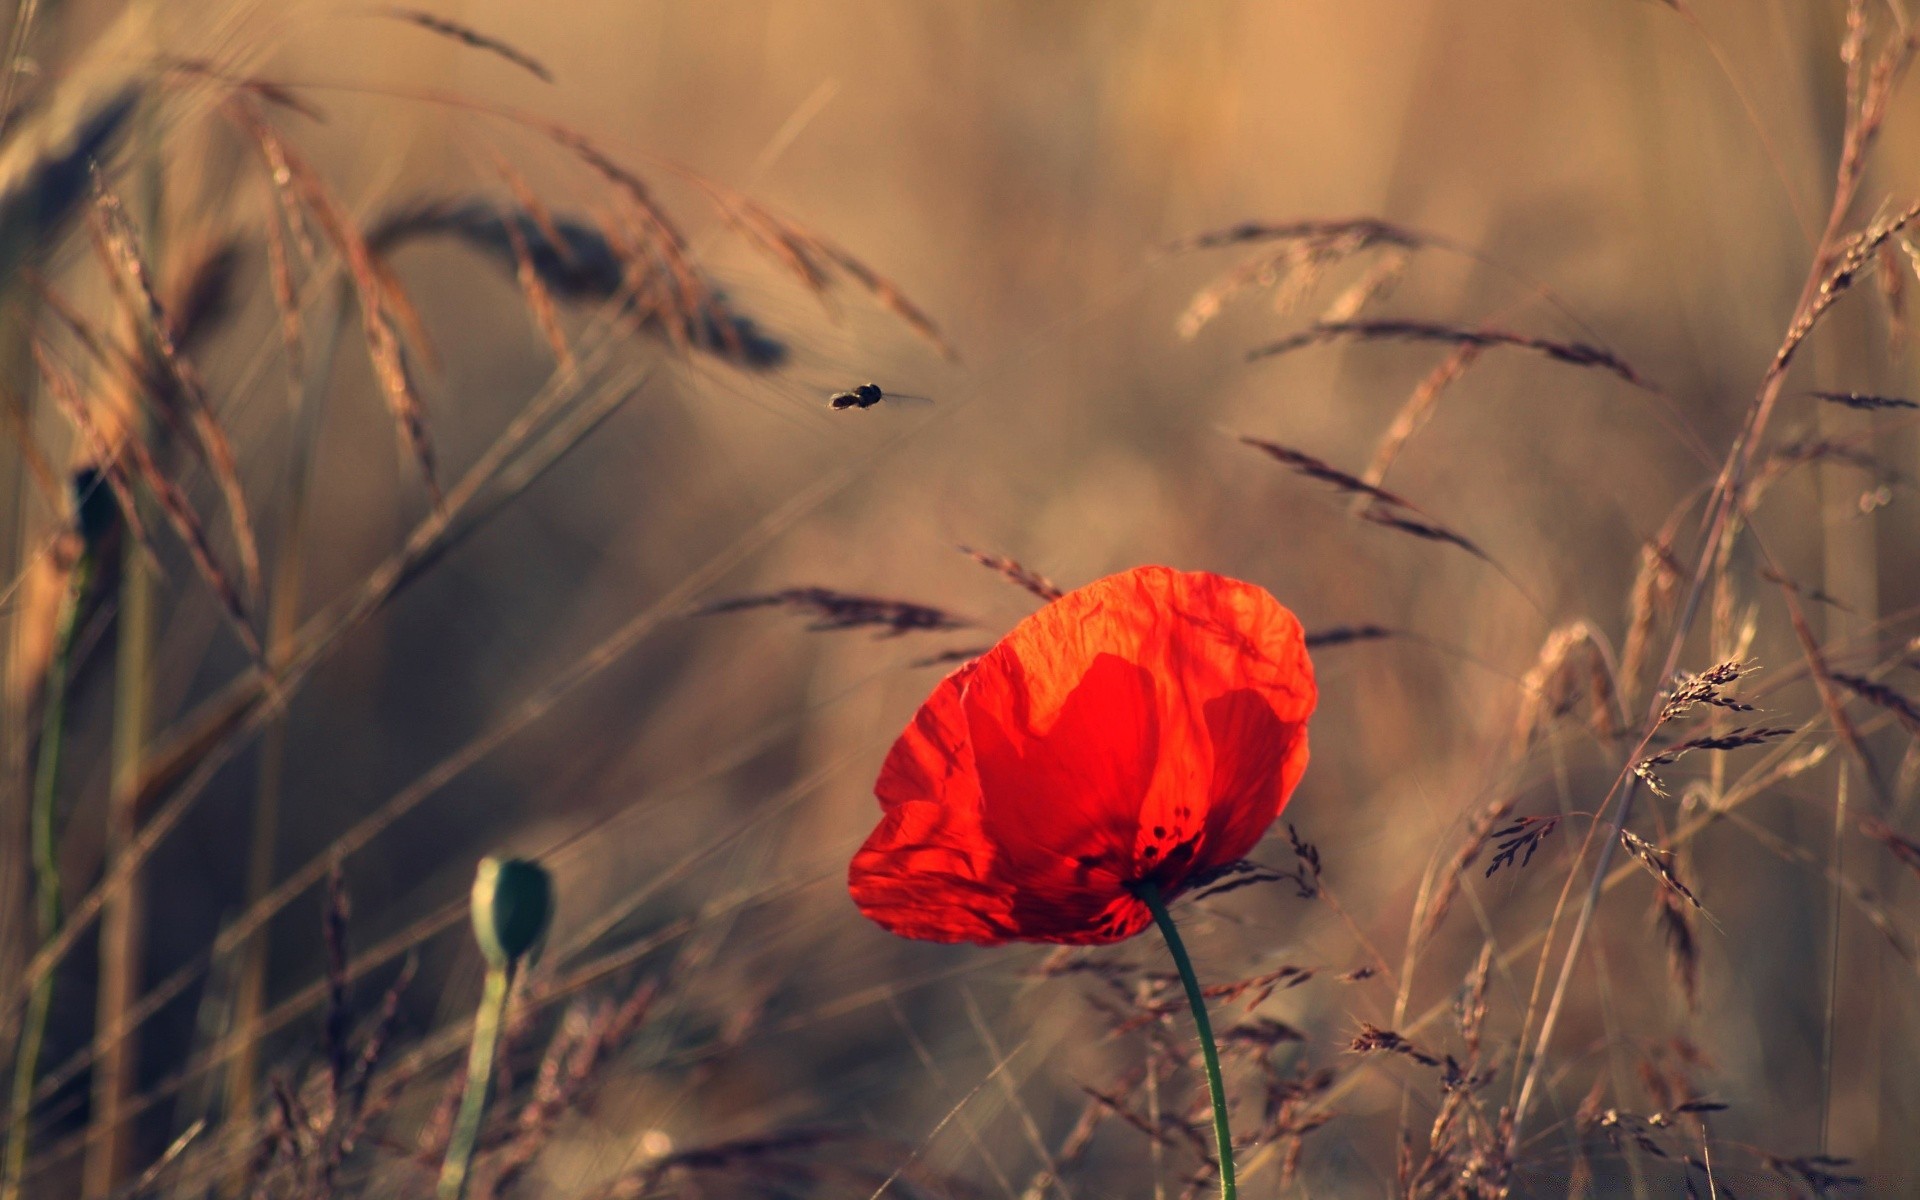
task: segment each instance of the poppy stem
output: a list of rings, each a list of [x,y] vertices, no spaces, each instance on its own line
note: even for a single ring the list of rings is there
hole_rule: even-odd
[[[1210,1095],[1219,1167],[1222,1200],[1235,1200],[1236,1192],[1232,1144],[1226,1098],[1216,1045],[1204,996],[1183,943],[1158,886],[1147,880],[1132,886],[1133,894],[1148,907],[1167,945],[1184,988],[1198,1033]]]

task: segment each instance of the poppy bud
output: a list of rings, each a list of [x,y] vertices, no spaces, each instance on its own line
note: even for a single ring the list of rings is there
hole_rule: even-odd
[[[89,551],[98,548],[117,523],[120,516],[117,501],[102,471],[94,467],[87,466],[74,471],[71,481],[76,520],[76,527]]]
[[[472,916],[476,939],[489,963],[498,969],[515,966],[541,943],[550,922],[553,905],[553,888],[550,873],[533,861],[489,856],[480,862],[472,893]]]

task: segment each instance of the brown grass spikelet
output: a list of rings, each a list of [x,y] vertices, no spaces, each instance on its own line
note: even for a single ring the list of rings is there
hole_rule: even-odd
[[[718,600],[694,609],[690,615],[707,616],[771,607],[782,607],[809,613],[814,617],[808,631],[835,631],[859,628],[878,628],[882,637],[895,637],[914,632],[931,632],[968,628],[971,622],[941,609],[901,600],[846,593],[822,587],[797,587],[774,592]]]
[[[1667,795],[1664,785],[1653,771],[1654,767],[1671,763],[1694,751],[1726,751],[1765,743],[1794,734],[1795,729],[1780,727],[1737,727],[1723,734],[1702,736],[1686,740],[1634,763],[1632,771],[1659,795]]]
[[[1392,465],[1408,442],[1430,418],[1443,392],[1466,373],[1484,352],[1485,347],[1467,343],[1457,346],[1419,382],[1378,442],[1373,456],[1362,476],[1365,481],[1377,485],[1383,482]]]
[[[279,318],[279,328],[288,378],[294,386],[305,376],[304,326],[299,297],[299,289],[289,248],[284,214],[276,209],[268,214],[264,222],[270,288]]]
[[[1438,882],[1419,913],[1412,941],[1417,945],[1426,942],[1437,930],[1448,914],[1459,890],[1466,871],[1478,858],[1495,828],[1500,826],[1513,811],[1517,801],[1511,796],[1503,796],[1480,809],[1469,822],[1459,848],[1448,865],[1438,876]]]
[[[1389,246],[1410,250],[1449,245],[1441,239],[1404,226],[1371,217],[1357,217],[1275,223],[1245,222],[1186,236],[1168,244],[1168,250],[1175,253],[1222,248],[1259,242],[1287,242],[1311,240],[1346,239],[1360,243],[1364,247]]]
[[[407,364],[398,326],[413,311],[410,301],[315,170],[279,134],[253,104],[237,98],[224,106],[261,153],[286,210],[310,217],[347,266],[356,297],[370,360],[393,421],[418,465],[428,492],[436,506],[442,501],[435,469],[435,453],[424,403]]]
[[[1403,250],[1386,252],[1356,280],[1333,299],[1320,315],[1320,322],[1340,322],[1354,320],[1364,311],[1390,296],[1404,276],[1411,261],[1411,254]]]
[[[1488,991],[1491,975],[1494,945],[1487,940],[1465,978],[1463,987],[1455,1007],[1456,1019],[1464,1046],[1470,1058],[1477,1058],[1481,1052],[1483,1030],[1488,1010]]]
[[[1237,439],[1243,444],[1258,450],[1285,466],[1311,478],[1329,484],[1339,491],[1392,506],[1411,510],[1415,507],[1406,499],[1377,485],[1332,465],[1323,460],[1298,449],[1249,435],[1237,435]]]
[[[1482,560],[1492,562],[1491,557],[1475,542],[1456,531],[1428,519],[1411,517],[1403,513],[1377,505],[1370,505],[1361,509],[1357,515],[1361,520],[1409,534],[1422,539],[1454,546]]]
[[[1656,926],[1661,932],[1666,946],[1670,974],[1682,993],[1689,1011],[1697,1011],[1699,1004],[1699,948],[1693,925],[1693,909],[1699,906],[1688,893],[1685,898],[1692,904],[1682,903],[1682,893],[1671,887],[1663,886],[1655,889],[1653,918]]]
[[[215,416],[196,371],[182,353],[176,336],[193,330],[209,301],[204,297],[181,314],[169,315],[139,249],[138,235],[119,198],[96,173],[94,179],[93,230],[102,259],[129,307],[135,310],[185,411],[194,446],[218,485],[227,506],[242,574],[249,594],[257,594],[260,583],[259,553],[238,474],[237,461],[230,441]]]
[[[1552,631],[1535,662],[1521,683],[1523,698],[1514,729],[1514,740],[1519,747],[1529,744],[1537,733],[1586,702],[1589,722],[1597,736],[1609,740],[1620,733],[1619,713],[1620,691],[1610,661],[1594,628],[1584,620],[1574,620]]]
[[[1876,255],[1876,280],[1879,292],[1886,309],[1889,348],[1896,356],[1904,350],[1908,336],[1907,319],[1906,286],[1907,265],[1898,242],[1904,239],[1896,239],[1894,243],[1882,245]]]
[[[1060,598],[1066,593],[1046,577],[1029,569],[1014,559],[961,545],[958,549],[976,562],[1047,603]]]
[[[1451,544],[1489,563],[1493,561],[1474,541],[1434,520],[1405,498],[1297,449],[1249,435],[1236,435],[1238,440],[1301,474],[1331,485],[1338,491],[1356,497],[1355,516],[1362,520],[1428,540]]]
[[[958,361],[958,353],[930,316],[906,295],[905,290],[836,243],[750,199],[709,185],[708,190],[721,214],[749,244],[760,248],[772,261],[786,268],[800,283],[824,301],[830,286],[837,281],[848,281],[865,292],[933,346],[946,360]]]
[[[1757,668],[1753,663],[1730,660],[1717,664],[1701,674],[1681,674],[1669,688],[1658,717],[1659,723],[1664,724],[1688,713],[1698,706],[1705,705],[1737,712],[1752,711],[1752,706],[1736,700],[1726,694],[1726,688]]]
[[[1489,878],[1503,867],[1522,869],[1528,865],[1542,842],[1558,827],[1560,817],[1520,817],[1505,827],[1491,831],[1486,837],[1486,841],[1491,842],[1496,852],[1483,874]]]
[[[1890,713],[1909,734],[1920,737],[1920,705],[1894,688],[1859,675],[1831,671],[1830,678],[1864,700]]]
[[[151,35],[145,10],[131,10],[92,43],[88,62],[70,74],[30,111],[7,113],[7,136],[0,148],[0,280],[10,279],[15,271],[57,240],[55,235],[87,200],[94,164],[110,161],[151,87],[148,77],[127,71],[125,62],[146,57],[133,49],[145,46]]]
[[[1349,1043],[1349,1050],[1356,1054],[1391,1053],[1406,1057],[1424,1066],[1435,1067],[1440,1066],[1442,1059],[1395,1031],[1379,1027],[1363,1021],[1360,1032]]]
[[[418,9],[395,6],[382,9],[382,15],[420,28],[468,47],[482,51],[520,68],[545,83],[554,83],[554,77],[549,69],[536,58],[502,39],[482,32],[466,24]]]
[[[1841,1196],[1843,1188],[1849,1192],[1867,1185],[1866,1177],[1848,1172],[1854,1160],[1824,1154],[1789,1158],[1762,1154],[1760,1160],[1767,1170],[1790,1184],[1807,1189],[1814,1196],[1823,1199]]]
[[[1699,900],[1681,879],[1674,864],[1675,852],[1658,848],[1628,830],[1620,830],[1620,842],[1630,855],[1643,864],[1654,876],[1664,891],[1670,891],[1677,898],[1683,898],[1695,909],[1701,908]]]
[[[92,417],[78,387],[43,344],[34,343],[35,360],[62,413],[75,425],[102,470],[110,477],[123,514],[133,512],[131,481],[135,475],[152,492],[170,523],[187,548],[199,572],[219,600],[244,648],[257,660],[261,657],[261,648],[251,626],[241,594],[217,560],[199,518],[179,488],[159,468],[142,442],[130,437],[117,447],[111,444]],[[123,452],[133,461],[134,470],[130,475],[120,460]],[[145,533],[130,524],[138,537]]]
[[[1914,204],[1897,213],[1875,221],[1849,242],[1830,266],[1811,303],[1806,305],[1789,329],[1769,369],[1770,376],[1783,374],[1801,346],[1829,311],[1857,280],[1858,276],[1875,262],[1882,247],[1920,217],[1920,204]],[[1863,101],[1863,117],[1867,110]]]
[[[1368,623],[1352,625],[1334,626],[1308,631],[1304,638],[1305,644],[1309,650],[1328,648],[1362,642],[1388,639],[1399,635],[1397,631],[1382,625]]]
[[[1920,404],[1902,397],[1846,391],[1815,391],[1808,394],[1827,403],[1861,411],[1909,410],[1920,409]]]
[[[547,343],[562,371],[570,374],[574,368],[573,354],[559,321],[556,305],[539,272],[529,245],[517,222],[507,221],[504,226],[515,261],[515,277],[537,328]]]
[[[1678,530],[1675,522],[1670,522],[1655,537],[1642,544],[1635,578],[1629,593],[1627,629],[1623,646],[1618,680],[1624,701],[1631,703],[1639,694],[1648,654],[1654,635],[1674,614],[1685,572],[1672,547]]]
[[[1413,251],[1427,244],[1418,235],[1367,218],[1345,221],[1305,222],[1286,226],[1242,226],[1223,233],[1232,240],[1203,234],[1172,245],[1175,252],[1262,241],[1272,246],[1232,269],[1196,293],[1177,322],[1177,333],[1190,341],[1236,297],[1254,289],[1271,289],[1274,311],[1283,314],[1297,307],[1328,272],[1354,256],[1382,247],[1386,252],[1366,273],[1333,302],[1323,320],[1348,320],[1391,288],[1404,272]],[[1253,233],[1259,236],[1231,237],[1234,233]]]
[[[909,665],[914,668],[928,668],[942,666],[957,666],[973,661],[993,648],[989,645],[978,645],[952,649],[914,660]]]
[[[1408,341],[1479,347],[1511,347],[1531,351],[1571,366],[1602,370],[1637,388],[1654,392],[1654,386],[1622,359],[1604,348],[1582,343],[1557,341],[1498,329],[1460,327],[1410,320],[1378,320],[1370,321],[1324,322],[1247,352],[1248,362],[1278,357],[1300,349],[1342,340],[1377,341]]]
[[[418,238],[445,237],[458,241],[513,273],[525,296],[529,291],[521,276],[530,264],[542,290],[554,301],[607,301],[625,296],[633,306],[630,315],[639,329],[656,332],[738,366],[759,370],[779,366],[787,357],[787,345],[772,337],[713,285],[703,284],[691,309],[682,304],[663,311],[658,298],[659,285],[648,280],[663,269],[613,222],[600,224],[526,203],[518,194],[525,182],[515,186],[516,204],[508,207],[489,197],[420,200],[387,212],[369,228],[366,241],[380,254],[390,253]]]
[[[1920,841],[1905,836],[1883,821],[1876,818],[1869,818],[1861,823],[1861,833],[1886,847],[1893,856],[1918,877],[1920,877]]]
[[[1262,974],[1220,985],[1210,985],[1202,989],[1205,996],[1229,1003],[1248,997],[1245,1005],[1250,1009],[1258,1008],[1275,992],[1300,986],[1313,978],[1317,973],[1315,969],[1288,965]]]

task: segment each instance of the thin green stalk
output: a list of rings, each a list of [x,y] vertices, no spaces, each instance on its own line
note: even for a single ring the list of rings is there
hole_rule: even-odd
[[[1184,988],[1198,1033],[1210,1095],[1218,1158],[1222,1200],[1235,1200],[1236,1190],[1232,1144],[1226,1098],[1216,1045],[1204,996],[1183,943],[1158,886],[1150,881],[1134,885],[1134,895],[1147,905],[1166,943]],[[442,1200],[448,1200],[443,1187]]]
[[[465,1194],[472,1157],[477,1146],[486,1109],[513,976],[512,963],[488,967],[482,998],[475,1020],[465,1093],[449,1143],[438,1187],[439,1200],[462,1200]]]
[[[57,826],[58,790],[71,663],[82,606],[92,578],[92,552],[83,550],[71,576],[56,630],[56,641],[45,684],[44,719],[37,758],[30,822],[38,933],[42,945],[57,935],[61,921]],[[36,982],[31,994],[15,1059],[10,1111],[11,1119],[0,1200],[17,1200],[26,1165],[30,1126],[28,1118],[52,999],[53,977],[51,972]]]

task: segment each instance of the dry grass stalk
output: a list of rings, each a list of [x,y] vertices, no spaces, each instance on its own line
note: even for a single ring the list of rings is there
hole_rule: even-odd
[[[1835,1199],[1867,1185],[1867,1179],[1845,1169],[1853,1165],[1851,1159],[1823,1154],[1790,1158],[1761,1155],[1763,1165],[1771,1172],[1795,1187],[1804,1188],[1819,1200]]]
[[[1350,321],[1389,296],[1402,280],[1412,256],[1406,251],[1394,251],[1384,255],[1347,288],[1337,295],[1319,317],[1322,323]]]
[[[659,330],[670,339],[691,339],[692,347],[739,366],[757,370],[774,368],[786,360],[787,346],[769,336],[710,283],[699,288],[696,308],[674,307],[670,315],[660,307],[660,285],[651,281],[661,270],[617,224],[600,227],[569,216],[559,216],[519,195],[525,187],[524,180],[514,186],[517,207],[504,208],[490,198],[422,201],[387,214],[368,231],[367,242],[383,256],[416,238],[450,236],[496,260],[519,277],[529,261],[542,291],[559,300],[603,301],[626,297],[636,305],[631,315],[641,329]]]
[[[1652,769],[1657,766],[1669,764],[1694,751],[1726,751],[1761,744],[1794,734],[1797,730],[1781,727],[1736,727],[1724,733],[1705,735],[1686,740],[1650,756],[1638,759],[1631,770],[1657,794],[1664,796],[1668,794],[1663,783]]]
[[[1622,733],[1619,689],[1611,664],[1595,630],[1585,620],[1576,620],[1555,629],[1545,642],[1535,664],[1521,682],[1523,699],[1514,728],[1515,745],[1525,748],[1539,731],[1572,712],[1585,699],[1589,722],[1596,736],[1608,741]]]
[[[1171,243],[1168,248],[1173,253],[1229,247],[1259,242],[1288,242],[1342,239],[1358,242],[1365,248],[1385,246],[1414,251],[1431,247],[1450,247],[1451,243],[1413,229],[1370,217],[1314,220],[1279,223],[1245,222],[1188,236]]]
[[[1365,341],[1412,341],[1484,348],[1502,346],[1530,350],[1571,366],[1605,371],[1634,386],[1651,392],[1658,389],[1611,351],[1589,344],[1551,340],[1497,329],[1458,327],[1406,319],[1320,323],[1303,331],[1247,352],[1248,362],[1280,356],[1303,348],[1346,339]]]
[[[859,628],[879,628],[883,637],[897,637],[908,633],[952,630],[970,627],[970,622],[940,609],[901,600],[845,593],[821,587],[800,587],[765,594],[736,597],[710,603],[693,610],[691,615],[706,616],[770,607],[785,607],[813,614],[814,621],[806,627],[810,631],[835,631]]]
[[[619,1004],[603,1001],[591,1006],[576,1006],[565,1015],[539,1067],[529,1097],[514,1118],[514,1132],[487,1161],[493,1192],[500,1193],[513,1186],[533,1163],[552,1138],[557,1122],[566,1112],[583,1104],[589,1097],[598,1070],[642,1029],[660,993],[658,986],[650,983],[638,986]]]
[[[1560,817],[1520,817],[1510,824],[1489,832],[1483,841],[1492,843],[1496,852],[1483,875],[1489,878],[1503,867],[1522,869],[1529,865],[1540,844],[1559,826]]]
[[[183,494],[159,468],[141,440],[129,437],[117,446],[110,443],[93,418],[77,386],[43,344],[35,342],[34,358],[60,409],[75,426],[108,479],[131,530],[146,544],[145,532],[130,514],[136,513],[131,482],[136,476],[155,497],[168,521],[187,548],[198,571],[219,600],[235,634],[249,654],[258,662],[262,652],[240,593],[216,559],[202,524]],[[122,453],[133,460],[133,472],[129,473],[121,460]]]
[[[570,253],[567,242],[551,210],[521,173],[505,157],[495,153],[491,159],[494,168],[511,193],[517,206],[538,228],[549,244],[564,256]]]
[[[1857,392],[1815,391],[1809,395],[1825,402],[1861,411],[1906,410],[1920,409],[1920,405],[1906,398]]]
[[[1361,477],[1367,482],[1377,485],[1383,482],[1388,472],[1407,442],[1430,418],[1442,393],[1468,371],[1486,349],[1476,344],[1463,344],[1458,346],[1420,381],[1396,415],[1394,420],[1377,444],[1374,455]]]
[[[260,584],[259,552],[238,474],[238,466],[231,443],[218,422],[197,373],[182,353],[176,335],[202,326],[211,303],[205,293],[176,318],[168,316],[139,249],[139,236],[118,197],[96,176],[93,212],[96,241],[109,272],[130,308],[137,314],[185,410],[194,445],[218,485],[227,506],[243,579],[249,595],[257,595]]]
[[[659,318],[677,346],[692,347],[699,316],[708,309],[710,289],[693,263],[688,239],[642,178],[613,159],[584,134],[558,122],[534,120],[533,126],[613,185],[625,202],[620,217],[633,229],[632,251],[622,256],[642,319]],[[722,338],[732,339],[734,331],[722,325]],[[729,354],[738,354],[738,346],[726,345]]]
[[[1899,691],[1861,676],[1837,672],[1831,672],[1829,678],[1870,703],[1888,712],[1912,735],[1920,738],[1920,705]]]
[[[186,57],[169,59],[164,66],[168,75],[212,82],[227,92],[247,96],[264,104],[298,114],[318,124],[325,124],[328,116],[320,107],[287,85],[264,78],[235,75],[205,58]]]
[[[545,83],[554,83],[554,76],[538,59],[504,40],[477,30],[461,22],[413,8],[390,7],[383,10],[383,15],[413,25],[471,48],[482,51],[518,67]]]
[[[1331,305],[1322,320],[1347,320],[1390,290],[1404,272],[1413,251],[1431,244],[1424,236],[1366,218],[1347,221],[1304,222],[1286,226],[1243,226],[1187,239],[1169,248],[1178,252],[1259,241],[1276,245],[1224,274],[1195,295],[1176,324],[1180,337],[1190,340],[1234,298],[1256,288],[1274,290],[1274,311],[1285,314],[1299,304],[1330,270],[1357,255],[1381,248],[1388,251]]]
[[[1695,909],[1701,908],[1699,900],[1681,879],[1674,864],[1675,851],[1659,849],[1628,830],[1622,830],[1619,836],[1622,845],[1632,857],[1643,864],[1654,876],[1663,890],[1671,892],[1677,898],[1682,898]]]
[[[1809,673],[1823,706],[1840,740],[1852,754],[1882,812],[1889,811],[1890,798],[1886,785],[1842,699],[1828,660],[1798,600],[1796,591],[1792,586],[1781,585],[1781,594],[1786,603],[1791,626],[1803,652]]]
[[[784,266],[808,289],[824,300],[829,287],[837,280],[851,281],[930,343],[948,360],[957,362],[958,354],[926,312],[910,300],[901,288],[837,244],[754,201],[708,184],[707,188],[721,214],[750,244],[758,246],[775,262]]]
[[[1689,1011],[1697,1013],[1699,1005],[1699,948],[1693,925],[1695,902],[1691,905],[1682,902],[1683,894],[1674,888],[1663,885],[1654,891],[1654,922],[1662,934],[1668,953],[1669,972],[1681,992]]]
[[[1903,353],[1908,339],[1906,293],[1908,267],[1900,248],[1905,239],[1897,239],[1894,244],[1883,245],[1876,254],[1876,281],[1886,309],[1889,350],[1896,357]]]
[[[1685,570],[1673,552],[1678,520],[1676,515],[1655,537],[1642,545],[1636,575],[1629,594],[1627,631],[1622,652],[1619,677],[1623,703],[1632,703],[1638,697],[1653,637],[1657,629],[1664,628],[1674,615]]]
[[[279,317],[279,329],[285,358],[290,397],[297,399],[305,372],[304,328],[298,286],[287,240],[285,211],[277,206],[265,219],[267,257],[270,288]]]
[[[1656,718],[1656,725],[1662,725],[1686,715],[1699,706],[1709,706],[1736,712],[1752,711],[1754,707],[1728,696],[1726,689],[1755,669],[1753,664],[1735,660],[1729,660],[1717,664],[1704,673],[1680,675],[1665,694]]]
[[[1861,830],[1865,835],[1886,847],[1896,859],[1920,878],[1920,841],[1907,837],[1877,818],[1870,818],[1862,823]]]
[[[93,165],[111,159],[149,87],[145,78],[125,73],[124,63],[143,34],[141,16],[136,13],[123,18],[95,43],[99,63],[113,63],[111,68],[79,70],[50,91],[48,101],[23,118],[13,114],[0,155],[0,282],[11,278],[16,270],[54,242],[60,229],[87,199]],[[7,87],[11,87],[18,63],[7,62]]]
[[[504,224],[515,261],[515,276],[537,328],[546,341],[562,371],[571,374],[575,368],[573,355],[564,331],[560,326],[556,305],[540,275],[531,250],[517,223],[509,221]]]
[[[1799,348],[1833,306],[1850,289],[1862,272],[1872,267],[1882,247],[1920,217],[1920,202],[1891,216],[1875,222],[1847,242],[1835,258],[1827,266],[1825,277],[1820,282],[1810,303],[1806,304],[1790,327],[1769,369],[1770,376],[1783,376]]]
[[[1361,519],[1422,538],[1453,545],[1487,562],[1493,561],[1476,543],[1430,518],[1408,500],[1301,451],[1277,443],[1247,435],[1239,435],[1238,440],[1298,472],[1331,485],[1337,490],[1361,498],[1362,504],[1354,514]]]
[[[1440,1066],[1442,1059],[1395,1031],[1378,1027],[1363,1021],[1360,1032],[1352,1040],[1349,1047],[1350,1051],[1358,1054],[1385,1053],[1400,1055],[1424,1066],[1433,1067]]]
[[[956,666],[970,662],[993,649],[989,644],[951,649],[912,661],[909,665],[914,668],[928,668],[940,666]]]
[[[1517,801],[1507,795],[1483,807],[1469,823],[1459,849],[1446,869],[1439,874],[1439,882],[1416,916],[1411,944],[1416,947],[1426,942],[1438,929],[1450,911],[1468,867],[1476,861],[1496,828],[1510,816]]]
[[[1007,557],[978,550],[962,545],[957,548],[978,563],[1046,602],[1051,602],[1064,596],[1064,591],[1044,576],[1027,568],[1017,561]]]
[[[1398,636],[1397,631],[1377,624],[1360,624],[1345,626],[1335,626],[1306,632],[1304,640],[1308,650],[1327,648],[1359,642],[1381,640]]]
[[[375,374],[395,423],[418,465],[436,507],[443,501],[435,470],[435,455],[424,403],[412,378],[397,327],[412,311],[411,304],[313,168],[285,141],[254,105],[235,98],[225,107],[260,150],[286,210],[311,218],[347,266],[358,303],[364,335]]]

